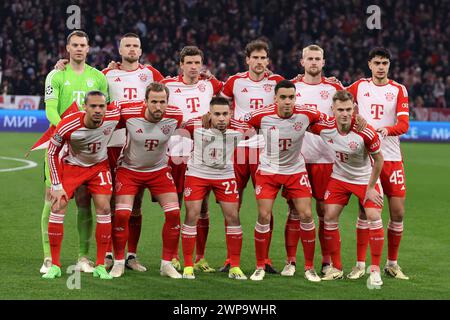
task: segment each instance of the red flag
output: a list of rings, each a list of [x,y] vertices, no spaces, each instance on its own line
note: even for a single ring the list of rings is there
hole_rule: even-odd
[[[56,128],[54,125],[50,125],[50,126],[47,130],[31,148],[27,154],[24,156],[28,157],[29,153],[36,150],[43,149],[47,148],[49,143],[50,138],[52,137]],[[67,116],[76,112],[80,111],[76,102],[75,100],[66,110],[61,116],[61,120]]]

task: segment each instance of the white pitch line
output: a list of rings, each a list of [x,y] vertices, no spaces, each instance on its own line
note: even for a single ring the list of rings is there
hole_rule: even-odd
[[[19,162],[26,163],[26,165],[18,167],[12,168],[0,169],[0,172],[7,172],[14,171],[23,170],[35,167],[37,166],[37,163],[32,161],[22,159],[6,157],[0,157],[0,159],[17,161]]]

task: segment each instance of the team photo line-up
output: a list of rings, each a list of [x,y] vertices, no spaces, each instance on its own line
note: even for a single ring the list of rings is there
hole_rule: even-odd
[[[86,63],[89,47],[89,36],[78,29],[67,36],[66,48],[70,59],[60,59],[45,80],[45,108],[50,127],[32,149],[48,148],[45,157],[45,199],[41,222],[44,258],[40,271],[46,280],[61,277],[60,254],[64,231],[64,218],[69,200],[74,198],[77,208],[77,227],[79,238],[77,269],[103,279],[121,277],[127,268],[141,273],[147,270],[136,257],[141,230],[143,192],[149,188],[152,200],[160,205],[165,217],[162,233],[162,254],[160,274],[171,278],[195,279],[195,272],[215,272],[204,257],[209,227],[208,197],[212,190],[225,218],[227,257],[219,271],[227,272],[230,279],[247,280],[240,266],[242,231],[239,215],[244,190],[250,178],[254,187],[258,213],[254,231],[256,269],[249,279],[262,281],[266,273],[277,274],[269,255],[274,220],[272,210],[279,190],[289,207],[285,227],[286,262],[280,276],[295,276],[298,243],[302,244],[304,257],[304,278],[313,282],[343,278],[339,217],[353,193],[359,200],[359,211],[356,226],[357,257],[355,265],[345,278],[356,280],[369,273],[368,284],[379,286],[383,284],[380,267],[385,235],[381,215],[385,194],[390,215],[387,227],[387,261],[383,268],[385,274],[398,279],[409,280],[396,261],[402,236],[406,188],[399,136],[407,132],[409,125],[408,93],[404,86],[388,78],[391,56],[387,49],[378,46],[368,53],[368,63],[372,77],[360,79],[345,89],[337,79],[323,77],[325,62],[323,48],[314,44],[303,48],[299,62],[304,71],[291,81],[269,71],[269,44],[262,40],[254,40],[245,46],[245,57],[248,70],[231,76],[224,82],[218,80],[204,68],[204,54],[197,46],[184,46],[179,55],[180,75],[166,78],[152,66],[140,64],[141,44],[138,34],[128,33],[121,37],[118,50],[122,60],[111,63],[101,72]],[[315,200],[322,262],[319,274],[314,269],[316,229],[312,211],[312,196]],[[96,263],[89,260],[90,238],[94,231],[97,245]],[[184,222],[180,221],[180,210],[183,199],[186,207]],[[366,272],[366,253],[370,246],[371,263]],[[181,240],[183,269],[180,262],[179,245]],[[95,232],[91,201],[95,211]]]

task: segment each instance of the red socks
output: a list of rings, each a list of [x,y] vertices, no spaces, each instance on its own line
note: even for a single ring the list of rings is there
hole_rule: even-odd
[[[264,268],[267,259],[267,255],[270,235],[270,224],[262,225],[257,222],[255,228],[254,235],[254,239],[256,256],[257,264],[257,268]]]
[[[187,267],[193,267],[194,263],[193,262],[193,253],[194,251],[197,234],[197,226],[190,226],[183,224],[181,230],[182,246],[184,261],[184,266]]]
[[[109,214],[101,215],[97,214],[96,233],[97,251],[97,255],[96,266],[100,265],[104,265],[105,254],[108,246],[111,240],[111,215]]]
[[[196,251],[196,261],[197,263],[200,259],[204,258],[206,243],[209,231],[209,215],[205,218],[199,218],[197,224],[197,230]]]
[[[398,257],[398,253],[400,242],[402,237],[403,229],[403,222],[399,222],[389,221],[388,228],[388,260],[393,261],[391,262],[396,262]]]
[[[300,237],[300,219],[293,219],[289,214],[285,227],[285,245],[287,256],[287,261],[288,263],[292,262],[296,262],[296,257],[298,244]]]
[[[60,261],[60,257],[61,245],[64,233],[64,214],[56,214],[52,212],[49,217],[48,230],[48,235],[52,258],[52,263],[60,267],[61,265]]]
[[[331,256],[332,262],[334,267],[342,271],[341,252],[341,241],[338,227],[338,223],[330,222],[324,222],[324,238],[326,242],[327,249]]]
[[[140,238],[142,223],[142,216],[140,208],[138,211],[132,213],[129,219],[129,223],[128,246],[128,253],[136,254],[137,252],[137,248],[138,242]]]
[[[357,219],[356,230],[357,254],[357,262],[364,262],[365,264],[367,250],[369,243],[369,224],[367,220],[363,220],[359,218]]]
[[[226,234],[227,250],[230,256],[230,262],[231,268],[240,266],[240,258],[242,246],[242,234],[243,236],[241,225],[237,226],[226,226]]]
[[[129,222],[131,214],[132,208],[125,205],[116,204],[115,215],[112,230],[113,228],[112,236],[114,247],[114,256],[115,260],[125,260],[125,247],[128,240],[129,234]]]
[[[177,250],[179,242],[180,230],[180,211],[179,206],[177,202],[173,203],[169,203],[163,206],[163,208],[165,215],[165,222],[162,231],[162,239],[163,245],[162,260],[170,261],[177,254]]]
[[[382,221],[381,219],[376,221],[369,221],[369,242],[371,253],[371,262],[372,266],[379,266],[381,258],[384,241],[384,231]]]
[[[316,235],[315,234],[315,225],[313,220],[309,223],[300,223],[300,236],[302,243],[304,253],[305,265],[305,271],[313,268],[314,264],[315,242]]]

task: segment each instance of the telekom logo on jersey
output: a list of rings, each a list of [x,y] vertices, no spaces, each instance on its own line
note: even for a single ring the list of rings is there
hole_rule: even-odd
[[[147,151],[153,151],[159,144],[159,140],[155,139],[146,139],[145,142],[145,146],[147,149]]]
[[[381,118],[384,114],[384,105],[376,104],[372,104],[371,107],[371,113],[373,117],[373,119],[378,120],[382,119]]]
[[[124,98],[129,100],[132,99],[136,99],[137,97],[137,88],[124,88]]]
[[[194,97],[192,98],[186,98],[186,102],[188,110],[189,109],[191,109],[191,113],[193,113],[198,112],[198,108],[200,108],[200,101],[199,97]]]
[[[259,98],[251,98],[250,101],[250,108],[256,110],[264,106],[264,104],[263,99]]]

